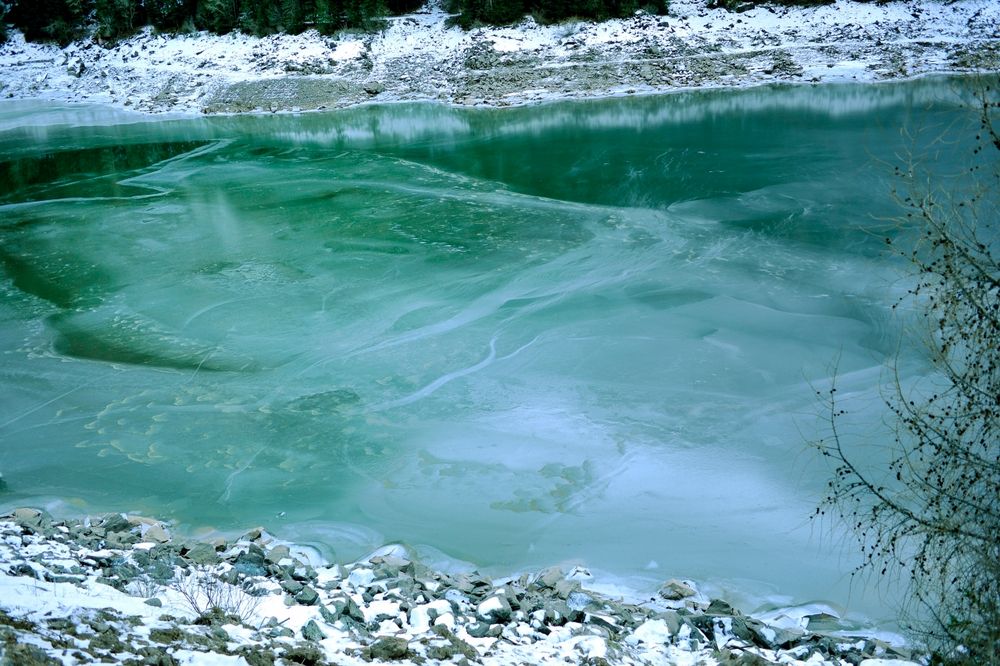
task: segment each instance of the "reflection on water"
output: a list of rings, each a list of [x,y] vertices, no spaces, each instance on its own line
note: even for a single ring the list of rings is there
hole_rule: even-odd
[[[899,128],[948,126],[963,117],[948,82],[926,81],[884,86],[775,89],[566,104],[499,112],[405,105],[302,116],[155,120],[84,109],[0,105],[0,351],[0,470],[10,485],[4,504],[59,500],[64,510],[135,509],[178,520],[184,527],[237,530],[264,523],[286,536],[319,544],[333,557],[352,558],[388,539],[436,546],[448,555],[507,570],[575,558],[622,575],[694,577],[750,595],[780,592],[798,600],[820,597],[878,614],[878,595],[847,587],[850,560],[807,523],[825,478],[804,441],[817,432],[813,391],[838,363],[842,390],[876,406],[881,363],[895,351],[899,323],[887,311],[905,286],[871,232],[892,209],[880,160],[906,147]],[[908,372],[922,371],[917,351],[902,350]],[[858,417],[876,430],[881,416],[873,407]],[[938,157],[942,171],[956,168],[957,152]]]

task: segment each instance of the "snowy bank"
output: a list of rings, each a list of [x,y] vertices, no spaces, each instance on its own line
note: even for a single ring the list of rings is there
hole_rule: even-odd
[[[448,15],[433,3],[420,13],[393,18],[381,33],[324,37],[315,32],[258,38],[236,33],[218,37],[207,33],[164,36],[148,30],[108,48],[88,39],[62,47],[26,43],[18,32],[0,50],[0,98],[99,103],[149,112],[227,112],[301,110],[343,107],[371,101],[436,100],[452,104],[505,106],[566,98],[644,94],[703,87],[744,86],[781,82],[873,81],[936,73],[1000,70],[1000,4],[992,0],[959,0],[949,3],[914,0],[878,4],[839,0],[833,5],[804,8],[758,6],[740,14],[705,7],[703,0],[674,0],[668,16],[637,15],[628,19],[540,26],[528,19],[517,26],[466,31],[446,25]]]
[[[40,511],[24,508],[0,517],[0,664],[118,664],[360,664],[379,660],[410,664],[585,664],[593,666],[656,664],[745,664],[915,666],[907,649],[843,627],[833,608],[822,605],[775,609],[756,616],[745,615],[722,600],[705,598],[690,581],[668,580],[653,598],[629,600],[600,584],[586,568],[554,569],[494,581],[474,571],[439,571],[420,563],[404,545],[389,545],[352,564],[321,563],[309,550],[278,541],[259,528],[236,540],[198,541],[172,539],[169,527],[149,518],[119,514],[59,522]]]

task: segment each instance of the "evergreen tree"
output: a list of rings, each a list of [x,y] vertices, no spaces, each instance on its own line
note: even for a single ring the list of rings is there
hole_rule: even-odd
[[[37,41],[55,41],[62,45],[66,44],[82,35],[84,19],[91,8],[90,3],[83,0],[16,0],[11,9],[9,18],[14,25],[22,31],[27,39]]]
[[[114,40],[133,34],[136,28],[139,10],[143,7],[135,0],[95,0],[95,15],[98,24],[97,31],[97,37]]]
[[[230,32],[237,27],[239,20],[239,5],[237,0],[198,0],[195,23],[198,28],[208,30],[220,34],[224,34]]]
[[[146,17],[150,24],[159,30],[168,31],[175,30],[181,27],[185,21],[192,17],[194,13],[194,4],[192,0],[143,0],[143,4],[146,10]]]

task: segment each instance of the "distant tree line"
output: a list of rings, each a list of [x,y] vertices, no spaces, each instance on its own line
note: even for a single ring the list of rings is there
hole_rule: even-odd
[[[265,35],[283,32],[294,34],[313,27],[325,35],[347,28],[376,29],[384,17],[411,12],[420,8],[426,0],[0,0],[0,43],[4,40],[8,22],[22,31],[27,39],[35,41],[55,41],[63,45],[81,37],[88,27],[94,26],[99,39],[114,40],[128,36],[147,24],[166,32],[205,30],[221,34],[236,30],[256,35]],[[669,0],[445,0],[448,10],[456,15],[454,22],[466,28],[481,24],[507,24],[515,22],[530,14],[539,22],[548,23],[574,18],[599,20],[628,16],[640,10],[655,14],[666,14]],[[705,0],[708,6],[740,11],[753,6],[758,0]],[[827,4],[835,0],[770,0],[779,4]]]
[[[325,35],[346,28],[372,29],[382,17],[415,11],[424,4],[424,0],[0,0],[0,27],[9,22],[22,31],[27,39],[38,41],[54,41],[65,44],[82,36],[88,26],[95,25],[98,38],[113,40],[128,36],[145,25],[167,32],[186,30],[207,30],[221,34],[237,30],[257,35],[266,35],[282,32],[297,33],[309,28],[315,28]]]

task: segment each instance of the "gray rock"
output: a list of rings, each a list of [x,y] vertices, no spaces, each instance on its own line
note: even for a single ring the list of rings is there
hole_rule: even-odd
[[[24,644],[15,644],[9,646],[2,654],[2,658],[0,658],[0,666],[60,666],[62,662],[49,656],[42,649],[32,645]]]
[[[265,565],[265,557],[263,551],[255,545],[251,544],[248,550],[237,557],[233,565],[234,569],[240,573],[247,576],[263,576],[267,575],[267,569]]]
[[[467,660],[478,661],[479,655],[475,648],[466,642],[455,636],[452,633],[447,627],[440,625],[436,625],[431,629],[434,633],[448,641],[448,645],[428,648],[427,657],[444,661],[450,660],[457,656],[465,657]]]
[[[564,580],[558,582],[555,586],[555,591],[558,596],[563,599],[566,600],[572,593],[577,592],[581,589],[581,585],[579,581]]]
[[[285,578],[280,583],[282,589],[293,596],[299,594],[304,588],[303,584],[291,578]]]
[[[465,628],[466,632],[472,637],[477,638],[483,638],[488,636],[490,632],[490,624],[487,622],[473,622],[466,625]]]
[[[319,611],[320,615],[325,622],[332,625],[338,621],[341,617],[340,613],[332,611],[324,605],[320,604],[319,607]]]
[[[410,653],[406,639],[397,637],[381,637],[369,646],[363,652],[363,657],[368,660],[375,660],[392,661],[405,659]]]
[[[145,600],[144,603],[147,605],[154,607],[162,607],[162,601],[159,599],[154,597]]]
[[[592,596],[582,592],[577,591],[569,594],[566,598],[566,604],[571,610],[582,611],[594,604],[594,600]]]
[[[553,589],[561,581],[565,579],[565,575],[561,568],[557,567],[551,567],[540,572],[536,579],[534,584],[539,587]]]
[[[495,623],[505,622],[511,618],[512,610],[511,606],[505,594],[499,593],[489,597],[477,605],[476,610],[476,617],[481,621],[487,622],[492,624]]]
[[[302,634],[305,639],[311,641],[321,641],[327,637],[320,629],[314,620],[311,620],[305,624],[302,629]]]
[[[658,592],[659,596],[664,599],[674,601],[681,600],[695,595],[696,591],[692,586],[682,581],[675,579],[671,579],[662,585]]]
[[[682,623],[681,618],[678,612],[673,610],[668,610],[655,615],[655,619],[663,620],[666,624],[671,635],[676,635],[679,631]]]
[[[284,545],[279,545],[269,550],[266,556],[266,560],[271,563],[276,564],[283,559],[290,556],[290,551],[288,547]]]
[[[78,78],[80,77],[86,69],[86,67],[82,59],[77,58],[77,59],[70,61],[67,67],[67,73],[72,76]]]
[[[170,540],[169,534],[167,532],[161,525],[153,525],[147,529],[145,533],[141,536],[142,541],[150,543],[164,543]]]
[[[353,598],[344,596],[346,597],[337,597],[330,600],[333,607],[333,613],[337,618],[346,617],[360,623],[365,623],[365,618],[364,614]]]
[[[108,533],[130,532],[134,526],[121,514],[109,514],[104,517],[100,523],[100,527],[104,529]]]
[[[312,588],[308,586],[304,586],[299,593],[295,594],[295,600],[300,604],[309,606],[317,604],[319,600],[319,597],[316,591]]]
[[[18,508],[13,511],[12,516],[15,522],[22,528],[41,529],[47,524],[51,524],[51,519],[46,512],[31,508]]]
[[[730,616],[735,614],[733,607],[728,603],[719,599],[712,599],[708,607],[705,612],[714,615],[726,615]]]
[[[586,613],[584,621],[588,624],[604,628],[613,634],[621,632],[621,626],[616,618],[610,614]]]

